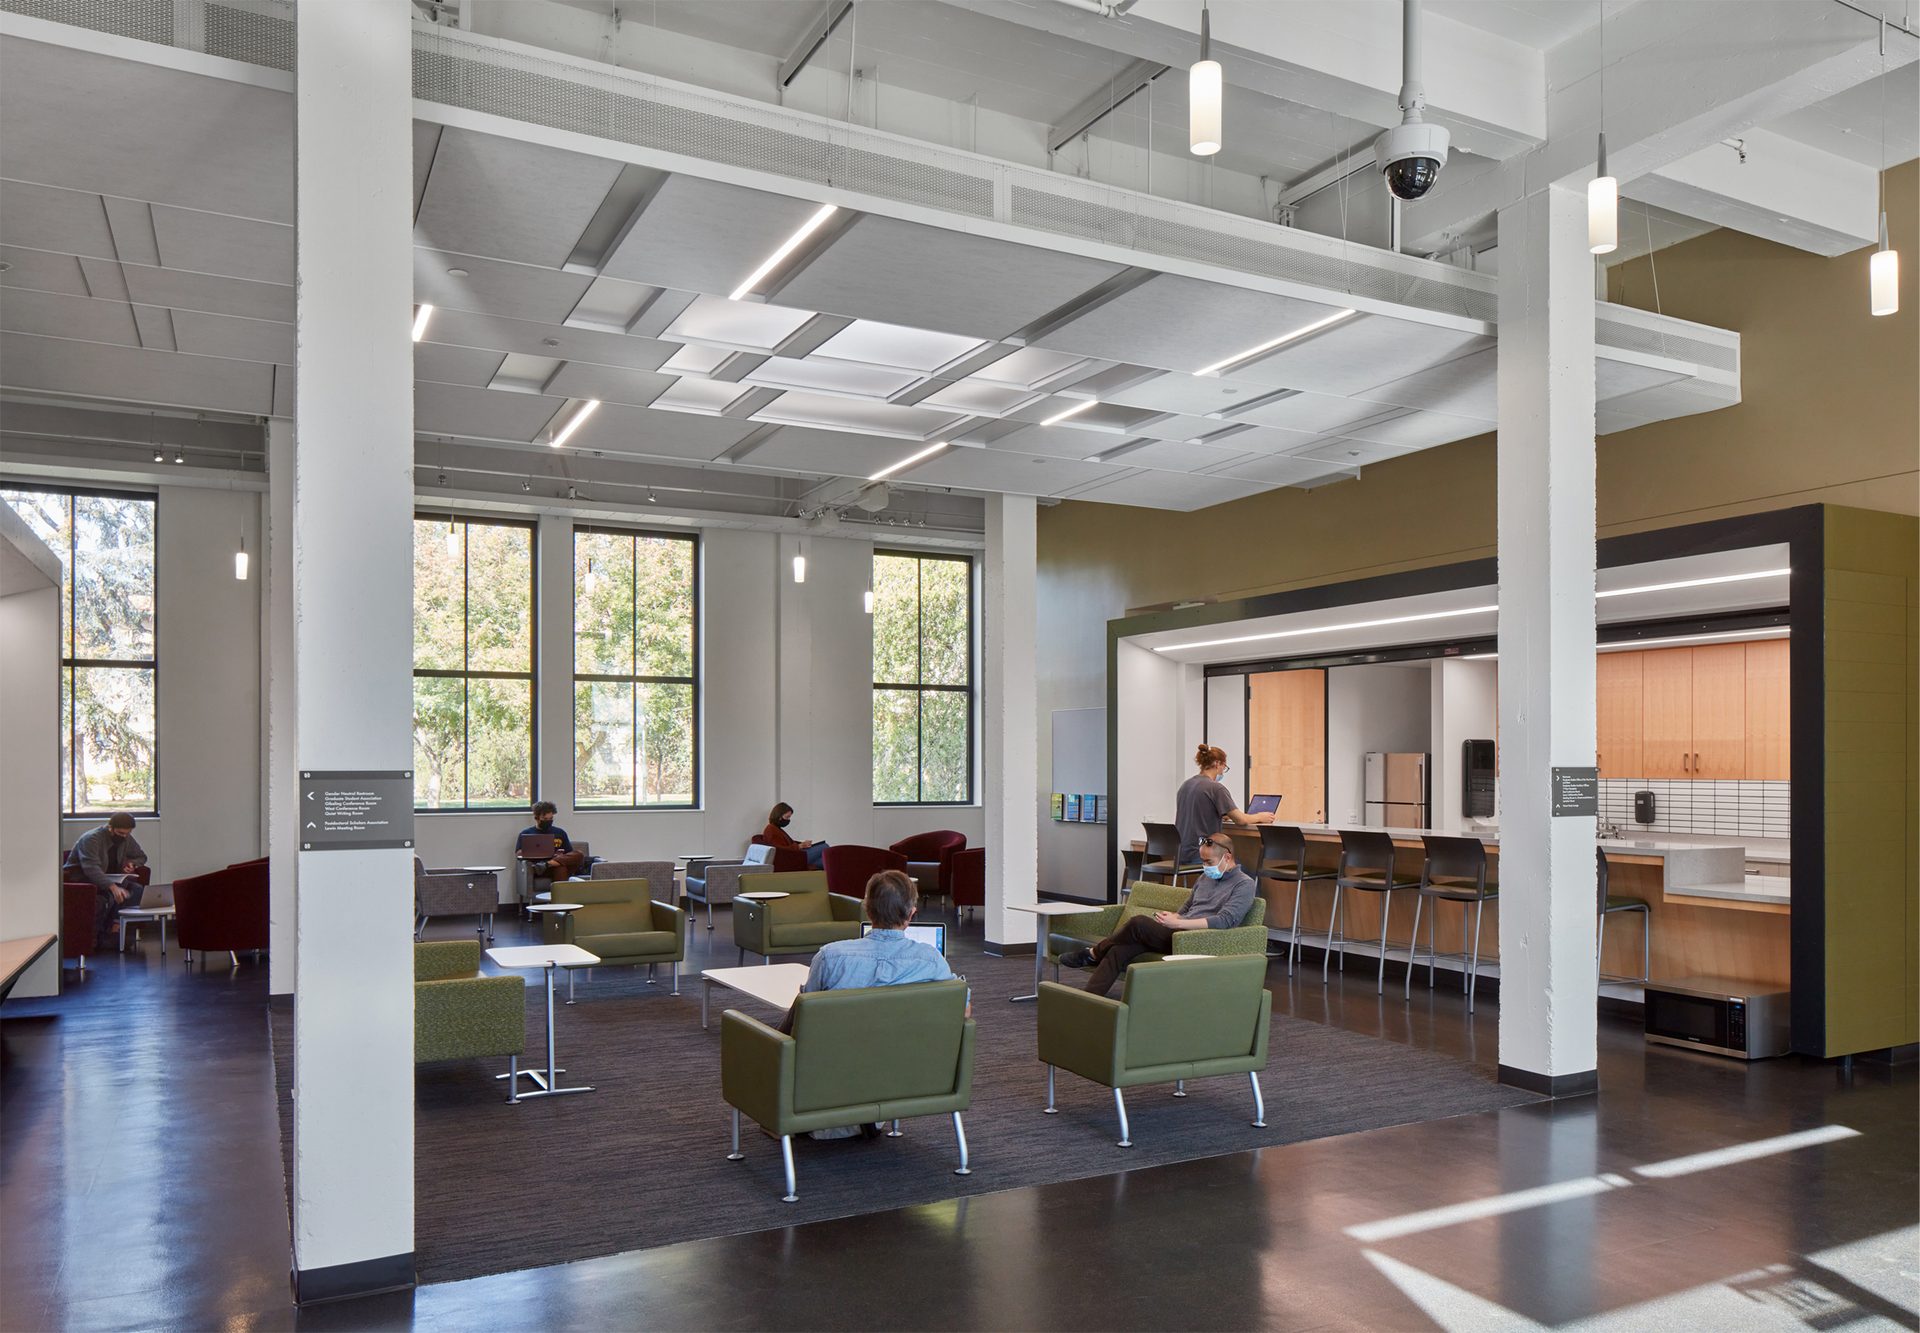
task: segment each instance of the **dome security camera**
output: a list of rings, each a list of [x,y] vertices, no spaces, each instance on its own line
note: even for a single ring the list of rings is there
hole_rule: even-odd
[[[1407,121],[1379,135],[1374,144],[1374,152],[1389,192],[1403,201],[1417,201],[1429,192],[1446,163],[1450,136],[1445,127],[1409,117]]]

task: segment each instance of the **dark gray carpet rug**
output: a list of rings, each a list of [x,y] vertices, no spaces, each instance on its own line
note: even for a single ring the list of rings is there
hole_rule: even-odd
[[[665,979],[649,988],[640,969],[599,969],[573,1008],[559,1007],[556,1028],[564,1081],[593,1084],[594,1093],[507,1105],[497,1060],[420,1066],[416,1084],[416,1257],[421,1281],[448,1281],[690,1240],[891,1209],[1493,1109],[1536,1100],[1467,1064],[1431,1052],[1290,1017],[1276,1015],[1264,1087],[1267,1129],[1251,1128],[1251,1100],[1245,1077],[1203,1080],[1177,1100],[1170,1086],[1138,1088],[1127,1095],[1134,1148],[1120,1149],[1111,1091],[1064,1073],[1058,1077],[1058,1116],[1044,1116],[1044,1068],[1035,1057],[1035,1006],[1007,1001],[1031,988],[1032,962],[970,953],[953,961],[970,978],[978,1027],[973,1109],[965,1115],[973,1174],[960,1178],[949,1119],[904,1121],[902,1139],[795,1142],[799,1202],[784,1204],[779,1145],[743,1120],[743,1163],[727,1162],[728,1118],[719,1090],[720,1013],[728,1004],[716,990],[711,1031],[700,1029],[698,978],[683,978],[681,998],[671,998]],[[292,1014],[271,1015],[284,1145],[290,1140]],[[528,1065],[544,1051],[544,993],[528,989]],[[736,995],[736,1006],[770,1022],[774,1011]]]

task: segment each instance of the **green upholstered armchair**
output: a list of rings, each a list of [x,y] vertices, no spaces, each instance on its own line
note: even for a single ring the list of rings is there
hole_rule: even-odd
[[[732,903],[734,935],[742,964],[747,951],[758,953],[769,964],[774,956],[812,953],[829,942],[858,938],[864,905],[857,899],[827,892],[825,871],[775,872],[754,877],[751,892],[785,892],[789,897],[771,900],[757,900],[735,897]]]
[[[542,927],[544,944],[573,944],[598,956],[602,966],[646,964],[652,985],[654,965],[664,962],[670,965],[673,995],[678,995],[678,964],[686,958],[686,914],[681,909],[650,898],[650,881],[644,878],[567,881],[564,890],[555,890],[558,900],[582,903],[580,909],[559,919],[548,913]]]
[[[894,1120],[890,1136],[899,1137],[899,1119],[950,1113],[961,1159],[955,1174],[970,1175],[962,1114],[970,1106],[976,1025],[966,1016],[967,984],[961,979],[880,987],[803,993],[796,999],[790,1036],[733,1009],[722,1015],[722,1096],[732,1109],[730,1161],[740,1161],[740,1117],[742,1112],[781,1140],[787,1203],[797,1199],[791,1137],[798,1132]]]
[[[507,1055],[510,1059],[509,1099],[517,1088],[517,1058],[525,1046],[525,983],[517,976],[480,976],[480,945],[478,939],[415,943],[415,1033],[416,1063]]]
[[[1050,982],[1041,984],[1038,1006],[1038,1055],[1047,1068],[1048,1114],[1054,1114],[1055,1071],[1059,1067],[1113,1089],[1123,1148],[1132,1146],[1122,1088],[1144,1084],[1175,1082],[1175,1096],[1185,1096],[1185,1079],[1247,1073],[1256,1106],[1253,1126],[1265,1128],[1263,1100],[1257,1074],[1267,1063],[1272,996],[1265,987],[1265,955],[1179,958],[1129,968],[1120,1001]]]
[[[1134,882],[1125,903],[1111,905],[1082,914],[1053,916],[1047,944],[1047,960],[1055,965],[1057,979],[1060,956],[1087,947],[1111,934],[1126,919],[1163,910],[1176,911],[1186,903],[1190,890],[1147,881]],[[1177,932],[1174,941],[1175,955],[1214,955],[1265,954],[1267,942],[1265,919],[1267,904],[1257,893],[1245,921],[1237,928]],[[1163,955],[1143,952],[1138,961],[1157,961]]]

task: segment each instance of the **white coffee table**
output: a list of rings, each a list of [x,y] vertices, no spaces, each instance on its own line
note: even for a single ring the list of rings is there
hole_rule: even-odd
[[[1037,902],[1032,904],[1008,904],[1010,910],[1026,912],[1041,918],[1036,925],[1034,989],[1032,994],[1010,997],[1010,1002],[1037,1001],[1038,988],[1043,979],[1050,919],[1056,916],[1083,914],[1099,910],[1100,905],[1081,903]]]
[[[803,987],[809,972],[809,965],[788,963],[708,969],[702,972],[702,1029],[708,1028],[709,1002],[714,985],[733,990],[784,1011],[791,1007]]]
[[[164,958],[167,952],[167,922],[177,914],[173,904],[148,908],[122,908],[118,915],[119,951],[125,953],[127,925],[150,921],[158,923],[160,934],[160,950]]]
[[[753,892],[742,892],[734,895],[738,898],[756,901],[769,901],[783,899],[791,895],[786,891],[755,891]]]
[[[574,967],[591,965],[600,962],[599,956],[573,945],[513,946],[487,949],[487,956],[498,966],[517,969],[538,967],[544,969],[546,998],[546,1069],[544,1074],[530,1070],[519,1070],[517,1075],[530,1078],[536,1084],[536,1092],[519,1093],[517,1080],[511,1075],[496,1075],[511,1081],[509,1102],[514,1103],[530,1098],[593,1091],[592,1085],[558,1086],[557,1076],[562,1070],[556,1069],[554,1033],[554,971],[557,966]]]

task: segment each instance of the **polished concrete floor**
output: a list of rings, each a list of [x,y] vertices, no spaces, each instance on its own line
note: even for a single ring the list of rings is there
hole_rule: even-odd
[[[1915,1070],[1785,1059],[1752,1065],[1644,1046],[1629,1023],[1602,1018],[1600,1094],[1133,1172],[1116,1148],[1114,1176],[638,1252],[296,1312],[286,1300],[287,1226],[267,1041],[264,965],[187,971],[148,942],[139,951],[103,959],[59,1001],[9,1001],[0,1015],[0,1328],[1055,1328],[1920,1328]],[[1456,991],[1374,994],[1371,967],[1339,981],[1269,973],[1280,1009],[1493,1068],[1499,1015],[1486,999],[1470,1021]],[[477,1226],[489,1195],[538,1162],[447,1164],[473,1176]],[[696,931],[694,967],[733,959],[724,918],[715,936]],[[555,1216],[555,1227],[591,1227],[592,1218]]]

